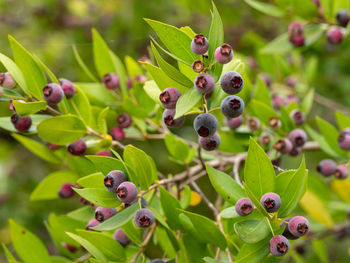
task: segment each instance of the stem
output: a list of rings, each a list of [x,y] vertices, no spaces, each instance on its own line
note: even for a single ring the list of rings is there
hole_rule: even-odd
[[[131,259],[130,263],[135,263],[140,255],[143,253],[153,234],[157,225],[157,222],[155,222],[152,226],[148,233],[147,234],[139,250],[132,260]]]
[[[207,101],[205,97],[205,95],[203,95],[202,99],[203,97],[203,108],[204,108],[203,112],[206,113],[208,112],[207,105]]]
[[[265,219],[266,219],[270,229],[273,236],[275,236],[275,233],[274,232],[270,221],[269,218],[265,217]]]
[[[90,258],[90,254],[88,253],[86,254],[85,254],[79,258],[74,261],[76,263],[81,263],[85,261]]]
[[[220,107],[216,107],[214,108],[213,108],[208,111],[209,113],[213,112],[217,110],[218,110],[222,109]]]

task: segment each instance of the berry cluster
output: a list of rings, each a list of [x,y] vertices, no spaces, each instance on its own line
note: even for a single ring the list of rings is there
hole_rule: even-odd
[[[120,141],[124,139],[125,139],[125,134],[124,129],[128,128],[132,125],[132,121],[131,116],[127,113],[122,113],[117,116],[117,127],[115,127],[110,130],[110,134],[114,140]]]
[[[326,159],[319,162],[319,163],[316,168],[319,173],[326,177],[333,175],[337,178],[340,179],[346,179],[348,176],[348,169],[346,165],[337,165],[336,162],[330,159]]]
[[[281,223],[280,227],[286,226],[282,235],[276,235],[272,237],[269,243],[269,248],[272,255],[277,256],[283,256],[288,252],[289,248],[289,243],[288,239],[294,240],[304,235],[308,232],[309,228],[309,224],[306,218],[299,216],[294,216],[296,217],[286,219]],[[269,213],[274,213],[278,211],[281,206],[281,199],[279,195],[275,193],[266,193],[260,198],[260,203],[265,210]],[[247,216],[252,213],[254,209],[254,205],[249,198],[242,198],[235,203],[235,209],[238,215],[243,216]]]

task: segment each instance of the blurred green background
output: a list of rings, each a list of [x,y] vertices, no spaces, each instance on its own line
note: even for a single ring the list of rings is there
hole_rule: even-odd
[[[193,1],[189,0],[49,0],[0,0],[0,52],[11,56],[7,36],[12,35],[27,49],[41,58],[58,77],[68,78],[73,81],[88,81],[73,57],[72,46],[74,44],[87,65],[93,68],[91,37],[91,28],[95,27],[113,50],[122,58],[127,55],[137,59],[148,54],[147,48],[149,43],[150,28],[142,18],[150,18],[177,26],[190,25],[196,33],[208,33],[211,17],[210,12],[211,4],[209,0]],[[29,202],[29,195],[36,185],[49,173],[55,171],[55,167],[44,162],[13,141],[11,137],[0,130],[0,242],[9,242],[7,227],[7,218],[12,217],[48,242],[49,238],[43,224],[50,211],[42,208],[50,207],[52,212],[59,214],[79,205],[79,201],[69,202],[58,200],[47,202]],[[233,46],[234,50],[247,56],[256,57],[260,48],[277,36],[286,31],[291,19],[272,18],[256,11],[240,0],[216,0],[215,2],[222,17],[225,30],[225,41]],[[350,76],[349,72],[350,58],[350,41],[348,37],[338,48],[328,46],[322,39],[304,53],[306,61],[311,55],[319,59],[317,75],[313,81],[318,93],[334,100],[340,105],[350,106]],[[148,142],[143,146],[156,160],[159,170],[166,173],[175,171],[180,168],[170,164],[166,154],[159,154],[160,151],[166,151],[161,142],[152,142],[152,148]],[[332,122],[333,114],[328,108],[316,105],[312,113],[321,115]],[[277,76],[273,62],[269,57],[259,56],[258,61],[266,59],[271,62],[270,67],[265,64],[264,69],[257,69]],[[307,161],[310,168],[324,156],[314,156]],[[286,167],[295,167],[299,160],[294,160],[290,162],[286,161]],[[203,188],[209,183],[204,179],[201,183]],[[273,80],[283,82],[285,77]],[[3,116],[5,110],[2,106],[0,111]]]

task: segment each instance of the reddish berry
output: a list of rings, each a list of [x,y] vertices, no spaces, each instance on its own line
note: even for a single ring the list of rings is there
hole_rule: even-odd
[[[220,84],[223,91],[229,94],[236,94],[240,92],[243,89],[244,83],[242,76],[239,73],[232,71],[226,73],[222,76]]]
[[[260,120],[258,118],[254,117],[250,117],[247,121],[247,125],[248,127],[251,131],[255,131],[259,130],[259,129],[261,125]]]
[[[296,216],[292,218],[291,218],[289,222],[287,227],[291,234],[297,237],[299,237],[305,235],[309,230],[309,224],[308,220],[304,217],[300,216]]]
[[[350,133],[349,133],[345,131],[341,132],[338,138],[338,144],[341,149],[348,151],[350,150]]]
[[[147,80],[146,76],[138,74],[136,76],[135,74],[134,81],[136,82],[143,83],[147,81]]]
[[[317,171],[323,175],[326,176],[330,176],[336,172],[337,167],[336,163],[332,160],[328,159],[324,159],[326,160],[322,160],[317,166]]]
[[[289,94],[286,99],[284,103],[285,105],[286,106],[293,102],[298,105],[299,105],[300,102],[298,97],[297,96],[293,94]]]
[[[11,121],[16,130],[21,131],[19,132],[24,132],[29,130],[32,124],[32,120],[30,116],[26,117],[20,117],[17,113],[13,113],[11,117]]]
[[[286,154],[290,152],[292,150],[293,146],[293,145],[290,140],[286,139],[279,139],[273,146],[273,148],[282,154]]]
[[[176,113],[174,109],[166,109],[163,113],[162,118],[165,125],[169,128],[178,128],[182,126],[184,122],[185,119],[184,116],[182,116],[176,119],[174,119],[174,117]]]
[[[236,202],[235,207],[236,212],[241,216],[246,216],[253,212],[254,206],[250,199],[248,198],[241,198]]]
[[[214,80],[209,74],[203,73],[201,74],[200,74],[195,78],[194,83],[195,88],[201,93],[203,94],[207,94],[212,92],[215,86],[215,84]]]
[[[128,75],[126,79],[127,84],[127,88],[130,89],[133,87],[133,83],[130,77]]]
[[[281,106],[285,104],[285,99],[282,97],[278,95],[276,95],[275,97],[274,95],[273,102],[273,108],[276,110],[280,110]]]
[[[103,150],[100,151],[96,153],[97,156],[101,156],[112,157],[112,155],[109,151]]]
[[[282,235],[288,239],[291,240],[295,240],[299,238],[295,236],[288,230],[288,225],[289,221],[293,218],[288,218],[284,220],[283,221],[280,225],[280,227],[286,226]]]
[[[296,77],[292,76],[290,76],[286,78],[286,85],[292,88],[293,88],[297,85],[298,81]]]
[[[343,38],[343,34],[340,28],[336,27],[332,27],[332,28],[328,30],[326,35],[327,37],[328,42],[333,45],[337,45],[341,43]]]
[[[135,200],[129,203],[125,203],[124,206],[124,208],[127,208],[136,203],[138,203],[139,199],[136,198]],[[141,208],[144,208],[148,206],[148,202],[142,197],[141,200]]]
[[[301,125],[305,122],[306,118],[303,112],[300,111],[296,109],[292,111],[291,110],[290,117],[294,122],[297,125]]]
[[[198,135],[202,137],[208,137],[213,135],[216,131],[218,127],[218,123],[216,119],[212,114],[206,113],[202,113],[197,116],[194,121],[194,128]]]
[[[234,118],[239,116],[243,113],[244,109],[244,101],[239,97],[234,95],[230,95],[224,99],[223,100],[221,104],[221,111],[226,117],[230,118]]]
[[[53,151],[58,150],[61,146],[47,142],[45,143],[48,148]]]
[[[104,184],[106,188],[109,192],[116,193],[117,189],[119,185],[127,180],[127,178],[125,174],[122,171],[118,170],[111,170],[104,179]]]
[[[54,105],[59,103],[63,98],[64,94],[63,90],[61,86],[55,83],[48,83],[43,89],[43,96],[46,102]]]
[[[65,242],[61,242],[61,245],[66,248],[69,252],[74,253],[77,249],[77,247],[73,245],[71,245]]]
[[[122,128],[118,128],[116,127],[111,129],[110,134],[114,140],[120,141],[125,139],[125,134],[123,129]]]
[[[275,193],[267,193],[263,195],[260,200],[261,205],[265,208],[266,211],[270,213],[278,211],[281,205],[281,199],[279,195]]]
[[[130,244],[131,243],[130,239],[126,236],[122,229],[118,229],[114,232],[113,236],[114,240],[118,241],[121,245],[125,247],[126,246]]]
[[[181,95],[181,93],[178,89],[171,87],[169,88],[165,88],[167,89],[163,90],[159,97],[162,106],[168,109],[175,109],[177,101]]]
[[[267,87],[271,87],[272,81],[271,76],[269,74],[265,73],[261,73],[260,76],[261,78],[264,82]]]
[[[293,147],[289,153],[289,155],[293,157],[297,156],[302,152],[302,148],[298,147]]]
[[[143,209],[138,210],[135,215],[134,218],[134,222],[136,225],[137,226],[141,228],[146,228],[150,226],[154,223],[154,216],[151,210],[150,210],[146,208],[141,208]]]
[[[66,199],[70,198],[74,196],[75,192],[72,187],[73,187],[73,184],[69,183],[64,183],[60,188],[58,192],[58,196],[63,199]]]
[[[6,73],[0,73],[0,85],[1,85],[5,88],[11,89],[16,87],[16,84],[13,78],[10,74],[9,72],[4,72]]]
[[[277,236],[272,237],[269,243],[269,248],[272,255],[277,256],[281,256],[285,255],[288,251],[289,249],[289,241],[285,237],[281,235],[277,235]]]
[[[130,203],[134,201],[137,197],[137,189],[135,185],[131,182],[130,182],[127,181],[122,183],[118,186],[116,191],[118,199],[122,202],[125,203]]]
[[[79,156],[84,154],[87,148],[86,144],[83,139],[79,139],[79,140],[72,143],[67,146],[67,148],[68,152],[72,154],[72,155]]]
[[[76,92],[75,88],[72,82],[66,79],[60,79],[59,82],[63,90],[64,94],[66,97],[68,99],[74,96]]]
[[[131,116],[130,115],[126,113],[121,113],[123,114],[119,114],[117,118],[117,123],[119,128],[127,128],[131,126],[132,122]]]
[[[347,166],[343,165],[339,165],[336,169],[334,173],[334,176],[339,179],[346,179],[348,176],[348,170]]]
[[[289,41],[296,47],[300,47],[304,45],[305,41],[304,32],[304,25],[298,22],[294,22],[290,24],[288,28],[289,36]]]
[[[215,133],[214,135],[207,137],[199,137],[199,143],[202,148],[207,151],[212,151],[218,148],[220,144],[220,137],[218,133]]]
[[[216,61],[221,64],[226,64],[230,62],[232,60],[233,56],[233,51],[231,46],[227,44],[223,44],[215,50],[214,56]]]
[[[109,73],[104,75],[102,81],[106,88],[109,89],[120,89],[120,83],[118,75],[114,73]]]
[[[227,117],[224,119],[225,125],[232,129],[236,129],[240,127],[243,122],[243,117],[241,116],[239,116],[235,118],[227,118]]]
[[[289,139],[292,143],[294,146],[299,147],[303,146],[306,142],[308,138],[308,137],[305,131],[301,129],[296,129],[289,133]]]
[[[339,25],[343,27],[347,27],[348,24],[350,20],[349,11],[347,10],[339,10],[336,16],[337,21]]]
[[[91,228],[96,226],[100,224],[100,222],[95,219],[93,219],[89,221],[86,227],[86,230],[94,231],[96,230],[91,229]]]
[[[113,216],[117,213],[117,210],[114,208],[106,208],[99,206],[95,209],[95,219],[100,222],[102,222],[108,219]]]
[[[197,34],[193,39],[191,43],[191,47],[192,51],[196,54],[201,55],[205,54],[208,50],[209,43],[206,37],[205,38],[203,34]]]

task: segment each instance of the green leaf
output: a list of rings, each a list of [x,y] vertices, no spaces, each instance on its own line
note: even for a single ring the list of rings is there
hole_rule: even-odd
[[[186,161],[188,156],[190,152],[190,148],[186,142],[170,133],[166,133],[165,136],[164,140],[167,148],[170,154],[177,160],[184,162]]]
[[[28,263],[36,262],[39,263],[45,263],[50,262],[50,258],[45,246],[41,240],[29,231],[14,221],[14,220],[10,219],[9,222],[11,239],[14,247],[18,255],[23,262]]]
[[[127,145],[123,153],[124,161],[128,168],[132,168],[131,169],[129,176],[132,182],[138,185],[143,189],[147,189],[153,183],[158,179],[157,174],[157,170],[154,162],[152,158],[143,151],[131,145]]]
[[[136,203],[131,206],[119,212],[115,215],[109,219],[103,222],[97,226],[92,228],[95,230],[99,230],[100,231],[104,230],[108,231],[109,230],[113,230],[121,227],[134,217],[134,215],[139,208],[139,205],[140,204]]]
[[[259,101],[253,99],[250,103],[248,107],[252,110],[253,115],[257,117],[259,119],[266,124],[268,124],[271,117],[275,117],[280,118],[278,114],[276,112],[271,106]]]
[[[267,221],[264,219],[249,219],[247,220],[246,220],[235,223],[234,228],[237,234],[240,238],[242,240],[246,243],[256,243],[262,240],[267,237],[270,233],[270,230]]]
[[[204,257],[203,260],[207,263],[216,263],[219,262],[215,259],[207,257]]]
[[[110,50],[111,57],[115,67],[119,80],[121,88],[122,93],[125,98],[128,94],[128,89],[126,79],[126,73],[125,68],[120,58],[111,51]]]
[[[6,259],[7,259],[9,263],[19,263],[11,253],[8,249],[4,243],[2,243],[2,246],[5,253]]]
[[[69,171],[57,171],[47,175],[33,191],[30,196],[30,201],[47,200],[54,199],[58,198],[58,192],[63,183],[70,183],[74,184],[76,180],[78,177],[78,175]]]
[[[221,248],[221,249],[225,249],[227,245],[225,237],[214,222],[208,218],[201,215],[182,210],[182,211],[190,220],[201,238],[202,241],[206,243],[214,244]]]
[[[104,107],[109,106],[106,104],[115,103],[115,97],[112,96],[104,86],[103,84],[99,82],[95,83],[84,83],[78,82],[80,83],[74,83],[74,85],[78,85],[85,93],[88,97],[91,103],[92,104],[97,106]]]
[[[47,146],[43,145],[42,144],[27,137],[12,133],[11,136],[13,137],[23,145],[30,151],[34,154],[46,161],[48,162],[57,164],[61,162],[60,158],[51,151]]]
[[[209,178],[212,185],[219,195],[221,195],[223,199],[232,203],[236,203],[239,199],[245,196],[244,190],[242,188],[233,178],[226,174],[208,165],[206,165],[206,169],[208,173]]]
[[[46,73],[50,80],[50,82],[53,82],[59,84],[59,82],[55,75],[53,73],[36,55],[33,55],[33,58],[35,61],[39,66],[44,73]]]
[[[142,233],[139,228],[134,224],[133,220],[129,220],[126,224],[124,224],[121,228],[123,231],[131,241],[133,243],[139,246],[143,245],[142,244]]]
[[[66,216],[76,220],[79,221],[81,221],[87,224],[90,220],[94,218],[94,209],[90,206],[83,206],[66,214]]]
[[[101,251],[95,246],[95,242],[90,242],[83,238],[75,234],[68,232],[67,231],[67,235],[68,235],[82,246],[101,263],[108,263],[108,261]]]
[[[312,246],[315,252],[315,253],[319,259],[321,263],[329,263],[328,257],[327,248],[323,240],[318,240],[316,239],[312,241]]]
[[[23,74],[21,70],[16,64],[15,62],[8,57],[0,53],[0,61],[11,75],[20,88],[26,95],[31,96],[30,92],[27,85]]]
[[[269,215],[260,202],[260,198],[259,198],[253,194],[253,193],[246,184],[247,183],[243,182],[244,187],[247,195],[249,199],[250,199],[257,209],[258,212],[262,215],[266,217],[269,217]]]
[[[310,89],[306,95],[304,97],[300,105],[301,109],[306,116],[310,111],[312,107],[314,99],[314,89]]]
[[[153,29],[161,40],[171,53],[185,61],[190,65],[192,64],[194,60],[201,58],[192,52],[191,47],[191,43],[192,39],[184,32],[177,28],[173,26],[149,19],[144,19]]]
[[[125,251],[124,250],[120,243],[115,241],[112,237],[105,235],[107,234],[92,231],[80,230],[76,231],[78,232],[79,236],[83,238],[94,245],[108,260],[113,261],[125,261],[126,257]]]
[[[98,79],[93,75],[84,62],[80,56],[75,45],[72,45],[73,53],[77,62],[86,75],[90,78],[90,80],[94,82],[98,82]]]
[[[46,109],[47,103],[43,101],[33,102],[22,102],[17,100],[13,100],[13,104],[16,110],[16,113],[22,117],[25,117],[38,112]]]
[[[92,111],[90,103],[88,98],[84,91],[79,87],[79,84],[75,84],[76,93],[72,98],[67,100],[67,102],[70,106],[71,108],[70,113],[74,114],[81,118],[87,125],[90,125],[92,120]]]
[[[102,134],[105,135],[108,133],[108,129],[107,122],[106,120],[109,109],[109,107],[107,107],[100,111],[100,112],[98,116],[98,120],[97,121],[98,127]]]
[[[263,194],[274,191],[275,179],[275,172],[271,161],[268,157],[264,151],[257,143],[252,137],[250,140],[248,152],[245,164],[244,172],[244,176],[245,182],[254,196],[259,200]]]
[[[259,263],[263,261],[261,260],[269,254],[269,248],[268,244],[269,240],[265,239],[266,240],[261,240],[260,242],[252,244],[244,244],[239,251],[235,260],[235,263]]]
[[[45,86],[47,82],[44,74],[40,67],[36,62],[31,54],[11,36],[9,36],[9,41],[13,52],[14,60],[22,72],[25,72],[24,77],[28,89],[33,96],[38,99],[43,99],[42,90],[44,86]]]
[[[105,188],[104,183],[104,178],[105,176],[101,173],[98,172],[98,173],[91,174],[78,179],[77,182],[79,185],[85,188]]]
[[[289,38],[288,33],[283,33],[283,34],[279,36],[273,40],[260,50],[260,53],[263,54],[284,54],[289,52],[293,50],[293,45],[289,42]]]
[[[337,123],[338,126],[340,130],[342,130],[346,128],[350,127],[350,117],[349,117],[342,113],[338,111],[336,113],[335,111],[335,116]]]
[[[59,116],[50,118],[43,121],[39,124],[37,128],[39,135],[43,140],[59,145],[65,145],[75,141],[81,138],[87,132],[86,127],[82,121],[77,117],[73,115],[66,115],[64,116]]]
[[[182,116],[189,111],[201,100],[202,96],[195,88],[191,88],[182,95],[181,95],[176,104],[176,114],[174,117],[175,119],[180,117]]]
[[[146,83],[144,85],[144,89],[148,96],[153,99],[156,103],[160,104],[159,97],[162,91],[159,88],[154,80],[149,80],[151,81],[146,81]]]
[[[259,76],[257,80],[255,90],[254,99],[260,102],[265,104],[271,108],[271,99],[269,90],[267,86],[260,76]]]
[[[308,173],[306,169],[305,162],[305,158],[303,157],[301,164],[297,171],[292,175],[288,184],[280,195],[282,201],[281,206],[278,212],[279,217],[285,217],[287,216],[294,210],[305,191],[305,185],[307,182],[307,175]]]
[[[137,62],[131,57],[130,56],[126,56],[124,60],[125,61],[125,65],[128,73],[128,76],[133,79],[135,76],[139,75],[143,75],[143,72],[141,68]]]
[[[240,216],[236,211],[234,206],[226,208],[220,212],[220,217],[223,218],[235,218]]]
[[[113,60],[111,56],[110,51],[107,45],[96,29],[92,29],[93,47],[94,60],[96,69],[99,74],[100,78],[102,78],[105,74],[110,73],[115,73],[116,69]]]
[[[189,186],[187,185],[186,185],[181,193],[180,203],[182,208],[182,209],[186,209],[190,204],[191,200],[191,190]]]
[[[77,192],[80,196],[98,206],[100,206],[108,208],[114,208],[120,205],[121,203],[118,199],[116,195],[116,194],[110,192],[105,189],[97,188],[85,188],[83,189],[73,188],[75,192]]]
[[[285,14],[284,10],[281,9],[273,5],[266,3],[256,1],[252,0],[244,0],[245,2],[253,8],[267,15],[277,17],[283,17]]]
[[[47,115],[42,115],[36,114],[38,115],[33,115],[31,116],[32,120],[32,125],[29,131],[25,132],[25,134],[32,133],[36,133],[38,124],[44,120],[52,118],[51,116]],[[0,128],[2,128],[8,131],[13,132],[18,132],[14,127],[11,121],[10,117],[0,117]]]
[[[181,228],[181,224],[179,220],[179,216],[181,207],[180,202],[172,195],[166,190],[162,187],[159,187],[160,193],[160,200],[162,207],[163,210],[166,217],[166,221],[172,229],[173,229],[177,230]]]

